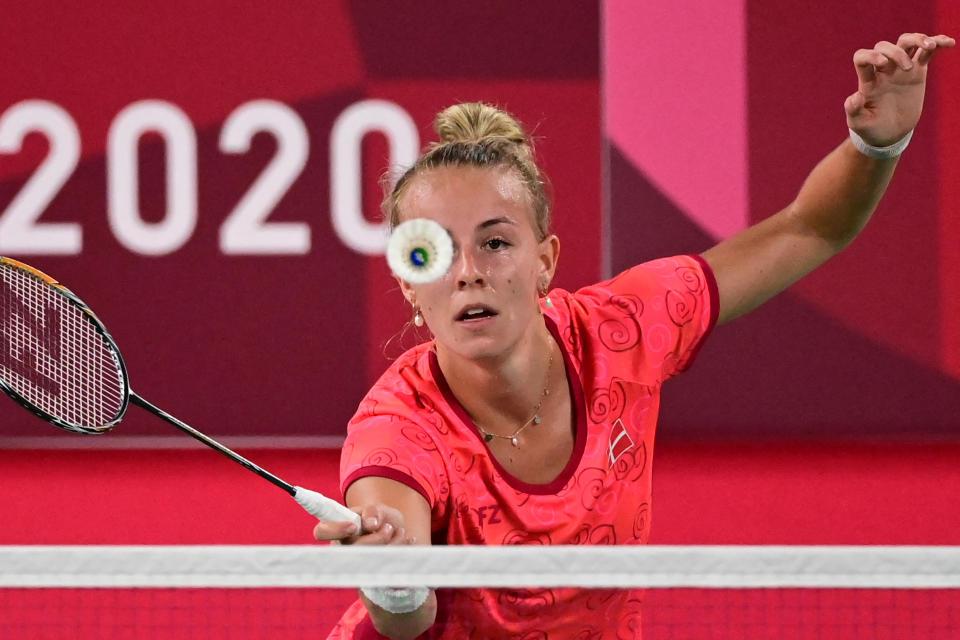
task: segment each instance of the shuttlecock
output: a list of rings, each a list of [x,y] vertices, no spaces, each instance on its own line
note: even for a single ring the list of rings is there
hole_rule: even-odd
[[[435,221],[423,218],[416,218],[402,223],[395,228],[388,242],[387,253],[388,264],[394,275],[410,283],[419,284],[431,282],[443,276],[450,267],[453,257],[453,246],[451,238],[445,229]]]

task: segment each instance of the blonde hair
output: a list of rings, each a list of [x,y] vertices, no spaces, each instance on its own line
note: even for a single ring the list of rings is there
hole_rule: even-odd
[[[400,223],[399,202],[408,183],[419,173],[443,166],[506,167],[515,170],[530,195],[538,240],[543,240],[550,232],[550,205],[545,186],[546,179],[535,160],[532,142],[520,123],[507,112],[484,103],[473,102],[453,105],[438,113],[433,124],[440,140],[430,144],[413,165],[403,173],[391,188],[386,188],[382,209],[391,229]]]

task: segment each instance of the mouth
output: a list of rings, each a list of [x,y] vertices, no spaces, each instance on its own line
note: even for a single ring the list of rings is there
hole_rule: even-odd
[[[478,323],[495,317],[499,315],[496,310],[488,306],[481,304],[471,304],[463,306],[455,318],[456,322],[469,323]]]

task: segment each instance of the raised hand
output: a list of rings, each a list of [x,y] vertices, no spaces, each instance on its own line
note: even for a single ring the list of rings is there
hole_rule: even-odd
[[[885,147],[901,139],[914,128],[920,117],[924,100],[927,66],[934,53],[940,49],[954,47],[955,39],[945,35],[928,36],[920,33],[907,33],[900,36],[896,44],[885,41],[878,42],[873,49],[859,49],[853,59],[859,80],[857,92],[847,98],[844,105],[849,127],[872,146]]]

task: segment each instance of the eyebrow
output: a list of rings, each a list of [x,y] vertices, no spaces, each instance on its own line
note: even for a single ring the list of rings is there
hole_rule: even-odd
[[[479,224],[477,227],[478,230],[482,230],[499,224],[503,224],[516,225],[516,222],[509,218],[504,216],[500,217],[487,220]]]

